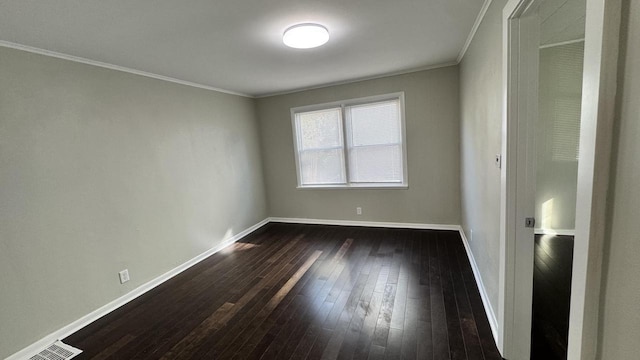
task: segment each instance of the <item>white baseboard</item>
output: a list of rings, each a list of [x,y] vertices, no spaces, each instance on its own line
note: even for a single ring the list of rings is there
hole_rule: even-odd
[[[498,344],[499,334],[498,330],[499,328],[497,319],[487,293],[478,267],[463,229],[460,225],[458,228],[461,237],[471,265],[481,297],[486,314],[491,328],[495,343]]]
[[[547,229],[537,228],[533,230],[536,235],[550,235],[569,236],[575,236],[575,229]]]
[[[219,245],[210,249],[144,284],[73,322],[39,340],[5,359],[6,360],[20,360],[27,359],[39,352],[47,346],[72,334],[93,322],[133,300],[168,280],[228,246],[238,241],[269,222],[267,218],[231,237],[225,240]]]
[[[347,220],[319,219],[299,218],[268,217],[269,222],[305,224],[333,225],[346,226],[375,227],[396,228],[419,229],[444,230],[448,230],[459,231],[459,225],[439,224],[406,223],[392,222],[359,221]]]

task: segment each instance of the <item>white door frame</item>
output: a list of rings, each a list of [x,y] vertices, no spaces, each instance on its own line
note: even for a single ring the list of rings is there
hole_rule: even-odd
[[[509,0],[503,11],[503,97],[502,145],[503,163],[501,178],[500,268],[499,280],[498,345],[505,359],[528,360],[530,355],[533,260],[533,230],[524,226],[524,217],[534,217],[533,195],[535,191],[533,140],[533,121],[537,115],[537,94],[538,24],[531,16],[540,0]],[[569,329],[568,359],[594,359],[596,355],[601,274],[601,257],[605,226],[606,198],[608,188],[612,130],[615,106],[620,16],[620,0],[587,0],[586,23],[578,177],[571,305]]]
[[[503,166],[501,172],[501,226],[500,287],[498,320],[500,331],[498,344],[504,357],[508,359],[529,359],[530,355],[533,277],[534,229],[525,227],[525,218],[535,216],[534,198],[535,192],[535,156],[533,144],[538,104],[538,68],[539,22],[535,9],[542,0],[510,0],[503,10],[503,55],[505,70],[503,79],[505,99],[503,113],[503,137],[502,142]]]

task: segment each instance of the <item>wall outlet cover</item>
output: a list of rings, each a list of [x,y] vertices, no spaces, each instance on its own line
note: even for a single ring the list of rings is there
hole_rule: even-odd
[[[130,279],[129,272],[128,274],[128,269],[126,269],[119,272],[120,283],[123,284],[126,282],[128,282]]]

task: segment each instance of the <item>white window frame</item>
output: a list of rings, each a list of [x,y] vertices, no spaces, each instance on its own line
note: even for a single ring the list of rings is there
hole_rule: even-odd
[[[295,161],[297,177],[297,189],[408,189],[408,183],[407,158],[406,135],[405,110],[404,92],[392,93],[365,97],[333,102],[296,107],[290,109],[292,127]],[[387,101],[395,100],[399,101],[400,128],[402,143],[401,149],[402,153],[402,181],[397,183],[351,183],[349,176],[349,152],[347,135],[348,137],[351,131],[347,127],[346,115],[345,111],[346,107]],[[301,181],[302,178],[298,146],[299,138],[296,125],[296,114],[300,113],[330,109],[333,108],[341,108],[341,134],[343,150],[343,163],[346,182],[337,184],[330,184],[304,185]]]

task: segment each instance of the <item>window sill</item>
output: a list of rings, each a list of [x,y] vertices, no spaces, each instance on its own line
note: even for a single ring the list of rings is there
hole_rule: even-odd
[[[345,185],[341,184],[339,185],[313,185],[297,186],[297,190],[338,190],[351,189],[374,190],[408,190],[408,184],[391,184],[387,185],[383,184],[357,184]]]

